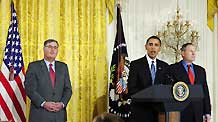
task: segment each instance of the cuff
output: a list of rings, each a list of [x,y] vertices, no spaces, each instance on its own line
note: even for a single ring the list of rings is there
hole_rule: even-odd
[[[211,119],[211,115],[209,114],[205,114],[204,116],[206,120],[210,120]]]
[[[43,102],[42,102],[40,106],[43,107],[43,105],[44,105],[46,101],[45,101]]]
[[[63,102],[61,102],[64,109],[65,106]]]

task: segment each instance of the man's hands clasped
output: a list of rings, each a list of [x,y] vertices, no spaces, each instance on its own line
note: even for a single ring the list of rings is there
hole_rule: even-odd
[[[60,111],[63,107],[64,106],[62,102],[45,102],[43,106],[46,110],[52,112],[56,112]]]

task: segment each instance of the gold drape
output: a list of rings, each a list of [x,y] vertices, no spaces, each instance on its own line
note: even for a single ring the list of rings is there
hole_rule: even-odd
[[[207,23],[209,28],[213,31],[214,29],[214,16],[217,12],[218,14],[218,0],[207,0],[207,20],[208,22]]]
[[[114,8],[115,0],[106,0],[106,5],[109,11],[109,23],[111,23],[113,19],[114,15]]]
[[[73,94],[67,108],[68,122],[91,122],[94,116],[107,110],[107,92],[108,70],[106,36],[106,9],[109,8],[110,21],[112,20],[113,14],[113,8],[114,0],[14,0],[15,8],[17,12],[19,27],[18,26],[20,35],[25,67],[26,69],[29,62],[35,61],[43,58],[43,41],[49,38],[57,39],[60,45],[57,59],[68,64],[71,79]],[[2,63],[3,55],[10,19],[10,0],[0,0],[0,63]],[[29,114],[29,103],[28,101],[27,111]]]

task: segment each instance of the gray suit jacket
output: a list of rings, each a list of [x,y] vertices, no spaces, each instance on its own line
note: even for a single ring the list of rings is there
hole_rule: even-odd
[[[44,60],[40,60],[30,63],[29,65],[26,73],[25,82],[24,81],[27,96],[31,99],[31,103],[29,119],[30,122],[62,122],[66,121],[66,107],[71,97],[72,93],[71,85],[69,75],[68,68],[66,64],[58,61],[55,61],[55,73],[56,77],[55,82],[55,86],[53,89],[50,77],[46,64]],[[50,112],[46,110],[40,106],[44,101],[63,102],[65,106],[61,111],[57,112]]]

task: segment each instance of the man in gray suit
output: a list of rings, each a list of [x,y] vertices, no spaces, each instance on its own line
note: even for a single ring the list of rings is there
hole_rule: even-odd
[[[55,61],[58,51],[58,47],[59,45],[57,41],[52,39],[49,39],[44,42],[44,49],[43,47],[44,55],[44,59],[30,63],[27,70],[25,80],[25,87],[27,96],[31,99],[31,103],[29,119],[30,122],[62,122],[66,121],[66,107],[71,97],[72,93],[71,85],[67,66],[64,62]]]

